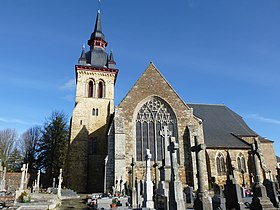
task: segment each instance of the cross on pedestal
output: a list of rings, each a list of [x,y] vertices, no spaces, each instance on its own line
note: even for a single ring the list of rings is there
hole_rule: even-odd
[[[178,153],[176,153],[179,148],[179,144],[176,142],[175,137],[171,137],[171,142],[169,148],[170,153],[171,151],[172,161],[173,177],[170,178],[173,180],[179,180],[178,171],[177,154]]]
[[[258,185],[261,183],[260,177],[261,175],[261,169],[259,160],[260,158],[260,154],[259,145],[256,139],[255,139],[253,144],[251,146],[251,151],[253,156],[254,164],[255,173],[254,180],[255,184]]]
[[[164,126],[163,128],[164,129],[160,131],[160,135],[164,138],[164,166],[170,167],[171,165],[170,157],[168,149],[168,146],[170,142],[169,143],[169,138],[172,134],[172,132],[168,130],[168,126]]]
[[[22,168],[21,169],[22,173],[20,186],[20,190],[23,190],[24,188],[25,176],[26,164],[23,164]]]
[[[131,173],[132,178],[131,179],[132,181],[131,186],[132,190],[131,203],[132,208],[137,208],[137,197],[136,193],[135,180],[135,169],[134,167],[136,163],[134,159],[134,157],[132,157],[132,161],[130,165],[131,165],[132,168]]]
[[[58,179],[59,180],[58,185],[58,189],[57,193],[59,200],[61,197],[61,187],[63,180],[62,173],[62,169],[60,169],[60,173]]]

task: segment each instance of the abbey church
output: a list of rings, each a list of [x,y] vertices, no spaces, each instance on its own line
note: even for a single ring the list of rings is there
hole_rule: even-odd
[[[196,154],[193,149],[198,141],[206,144],[205,159],[200,160],[204,168],[205,184],[208,187],[214,182],[220,185],[224,185],[228,174],[233,174],[239,184],[251,185],[254,174],[251,151],[251,145],[255,140],[260,144],[261,164],[263,175],[262,179],[269,177],[276,178],[276,158],[272,141],[262,138],[246,124],[242,117],[224,105],[197,104],[185,103],[154,63],[147,63],[147,68],[142,75],[119,104],[114,105],[114,93],[119,69],[118,69],[112,52],[107,53],[106,48],[108,44],[102,31],[100,10],[98,10],[94,30],[88,41],[89,50],[83,47],[81,55],[75,68],[76,76],[76,98],[71,123],[70,140],[69,144],[65,182],[68,187],[78,192],[108,192],[114,187],[116,191],[123,192],[131,183],[131,168],[132,158],[134,158],[137,180],[143,180],[145,175],[145,152],[148,147],[152,153],[152,178],[155,188],[159,181],[159,170],[163,163],[164,153],[163,128],[168,128],[170,137],[174,137],[179,146],[177,153],[180,180],[185,185],[193,186],[195,190],[198,186],[197,173],[197,161]]]

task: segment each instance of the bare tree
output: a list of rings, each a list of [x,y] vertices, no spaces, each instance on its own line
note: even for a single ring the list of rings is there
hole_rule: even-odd
[[[20,139],[21,141],[21,149],[23,156],[23,160],[25,163],[29,163],[29,171],[36,171],[37,169],[37,150],[38,144],[41,139],[42,134],[41,133],[41,129],[39,126],[35,126],[30,128],[25,132],[22,134]]]
[[[11,129],[6,129],[4,130],[0,130],[0,157],[4,166],[7,166],[7,162],[10,155],[13,150],[14,145],[16,141],[17,135],[16,131]]]

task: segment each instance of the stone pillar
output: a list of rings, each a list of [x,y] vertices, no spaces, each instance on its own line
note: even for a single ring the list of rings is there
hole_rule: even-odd
[[[251,210],[255,210],[270,209],[272,210],[277,208],[274,208],[272,203],[267,196],[267,194],[265,186],[261,183],[260,178],[262,170],[261,172],[261,170],[259,152],[259,145],[257,139],[255,139],[253,144],[251,146],[252,154],[253,156],[255,173],[254,180],[255,181],[253,189],[253,197],[252,202],[250,208]]]
[[[133,157],[132,156],[132,160],[131,167],[132,167],[131,176],[132,177],[131,180],[131,188],[132,192],[131,197],[131,207],[133,208],[137,208],[137,196],[135,182],[135,169],[134,167],[136,163],[135,162]]]
[[[192,151],[196,153],[197,174],[198,184],[197,196],[194,202],[194,206],[195,210],[212,210],[212,200],[207,191],[209,190],[207,189],[208,183],[207,177],[206,156],[205,154],[206,146],[203,141],[203,140],[195,136],[195,145],[196,146],[192,147]]]
[[[60,200],[61,198],[61,187],[63,179],[62,174],[62,169],[60,169],[60,173],[58,179],[59,180],[58,185],[57,195]]]
[[[150,168],[151,170],[150,161],[150,160],[152,156],[150,152],[150,149],[146,149],[146,158],[145,156],[146,162],[146,172],[145,189],[144,196],[143,207],[150,208],[150,209],[154,209],[153,194],[153,184],[151,180],[151,173]]]

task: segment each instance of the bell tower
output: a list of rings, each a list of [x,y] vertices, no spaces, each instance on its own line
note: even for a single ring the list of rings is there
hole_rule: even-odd
[[[104,175],[105,159],[107,155],[107,139],[108,125],[114,110],[114,88],[118,72],[112,52],[108,53],[106,51],[107,42],[102,31],[100,9],[98,9],[95,25],[94,29],[88,41],[89,48],[88,52],[85,46],[83,46],[81,55],[75,68],[76,76],[76,96],[75,105],[71,121],[70,138],[66,168],[66,183],[68,187],[78,192],[103,192],[104,186]]]

